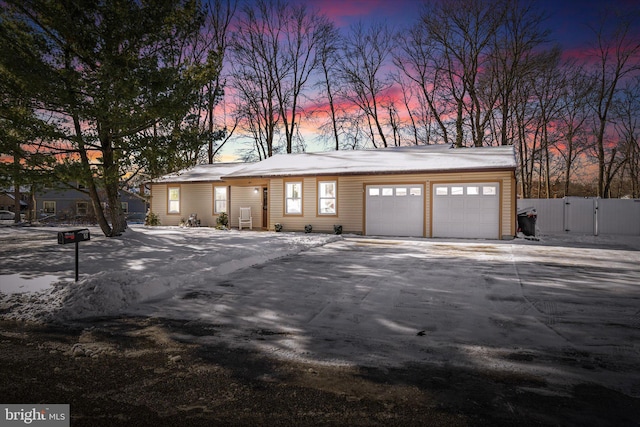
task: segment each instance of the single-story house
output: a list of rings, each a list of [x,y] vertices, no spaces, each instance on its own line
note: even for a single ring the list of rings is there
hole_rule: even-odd
[[[510,146],[462,148],[434,145],[373,150],[341,151],[277,155],[256,163],[223,163],[197,166],[191,169],[162,177],[151,184],[151,210],[158,215],[162,225],[177,225],[195,212],[204,226],[214,226],[220,212],[228,212],[231,227],[237,227],[240,207],[251,207],[254,228],[273,230],[278,223],[286,231],[302,231],[309,224],[314,231],[333,232],[335,224],[342,226],[343,232],[367,235],[467,238],[511,239],[516,233],[516,162],[514,148]]]
[[[0,191],[0,210],[5,210],[13,212],[15,211],[15,196],[13,191]],[[25,213],[28,209],[28,194],[26,194],[21,192],[19,204],[20,204],[20,212]]]
[[[81,219],[91,222],[95,221],[95,216],[90,201],[90,197],[87,193],[83,185],[75,182],[67,185],[60,184],[52,186],[40,191],[36,192],[35,196],[36,216],[39,218],[54,217],[58,220],[63,221]],[[142,222],[148,208],[148,203],[144,196],[125,190],[120,190],[120,198],[123,210],[128,220],[138,221]],[[107,200],[101,195],[102,191],[98,190],[102,200]]]

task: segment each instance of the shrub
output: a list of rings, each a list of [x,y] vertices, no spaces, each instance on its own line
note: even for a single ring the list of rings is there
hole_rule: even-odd
[[[158,226],[160,225],[160,221],[158,215],[153,212],[150,209],[145,216],[144,225],[151,226]]]
[[[217,229],[224,229],[228,228],[228,215],[224,212],[223,212],[216,218]]]
[[[307,225],[306,224],[304,228],[305,232],[306,233],[311,233],[312,231],[312,225],[310,224]]]
[[[278,232],[282,231],[283,227],[282,224],[278,223],[277,222],[274,226],[276,232]]]
[[[334,234],[338,235],[342,234],[342,225],[335,225],[333,226],[334,232]]]

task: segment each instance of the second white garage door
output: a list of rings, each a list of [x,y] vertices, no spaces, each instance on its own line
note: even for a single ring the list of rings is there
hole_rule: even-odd
[[[478,183],[466,184],[434,184],[433,189],[433,218],[432,222],[433,230],[432,237],[471,238],[478,238],[499,239],[499,183]]]
[[[424,233],[424,185],[419,184],[415,185],[366,185],[366,235],[409,236],[422,237]]]

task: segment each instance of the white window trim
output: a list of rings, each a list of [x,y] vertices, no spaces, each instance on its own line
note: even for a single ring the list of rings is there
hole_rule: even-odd
[[[229,194],[228,186],[214,186],[214,214],[218,215],[216,214],[226,213],[228,209],[228,192]],[[219,199],[217,198],[218,194],[217,190],[219,189],[224,189],[224,199]],[[222,210],[218,209],[218,202],[222,202],[223,200],[225,205],[224,210]]]
[[[178,185],[173,187],[168,187],[167,190],[167,213],[170,214],[180,214],[181,210],[181,189]],[[173,189],[177,190],[177,194],[178,196],[177,200],[170,200],[171,192]],[[172,210],[171,207],[172,201],[177,203],[177,210]]]
[[[318,182],[318,215],[327,216],[337,216],[338,212],[337,201],[337,197],[338,185],[337,180],[325,180]],[[333,184],[334,188],[334,197],[323,197],[320,190],[323,184]],[[333,200],[334,208],[334,212],[321,212],[322,206],[322,200]]]
[[[303,181],[290,181],[285,183],[285,187],[284,210],[284,215],[303,215]],[[289,185],[300,185],[300,193],[298,198],[288,197],[289,192],[288,189]],[[288,205],[289,207],[289,200],[300,200],[300,212],[289,212]]]

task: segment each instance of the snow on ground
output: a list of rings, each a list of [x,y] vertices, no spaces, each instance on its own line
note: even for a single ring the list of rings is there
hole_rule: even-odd
[[[56,245],[54,229],[0,229],[3,250],[0,265],[0,289],[9,293],[6,278],[17,274],[39,277],[47,275],[66,278],[41,291],[0,295],[0,315],[14,319],[62,321],[103,315],[146,316],[180,320],[172,326],[175,339],[201,343],[248,347],[273,356],[320,363],[378,366],[424,363],[462,366],[487,371],[516,373],[532,380],[527,390],[549,395],[565,393],[564,385],[593,382],[640,398],[640,281],[640,237],[602,236],[544,236],[539,242],[520,239],[512,241],[377,238],[313,234],[223,231],[204,228],[140,227],[129,229],[121,239],[105,239],[94,229],[91,242],[80,243],[81,280],[76,284],[68,280],[73,274],[73,245]]]
[[[79,243],[79,262],[80,280],[74,284],[74,244],[57,245],[57,232],[68,228],[0,228],[0,239],[4,247],[0,268],[0,303],[13,308],[4,317],[25,320],[56,321],[120,314],[127,307],[187,285],[205,284],[209,278],[218,277],[249,266],[264,263],[339,239],[339,236],[315,234],[267,233],[250,231],[218,230],[208,228],[148,227],[131,227],[121,238],[109,239],[102,236],[98,228],[91,229],[91,241]]]

